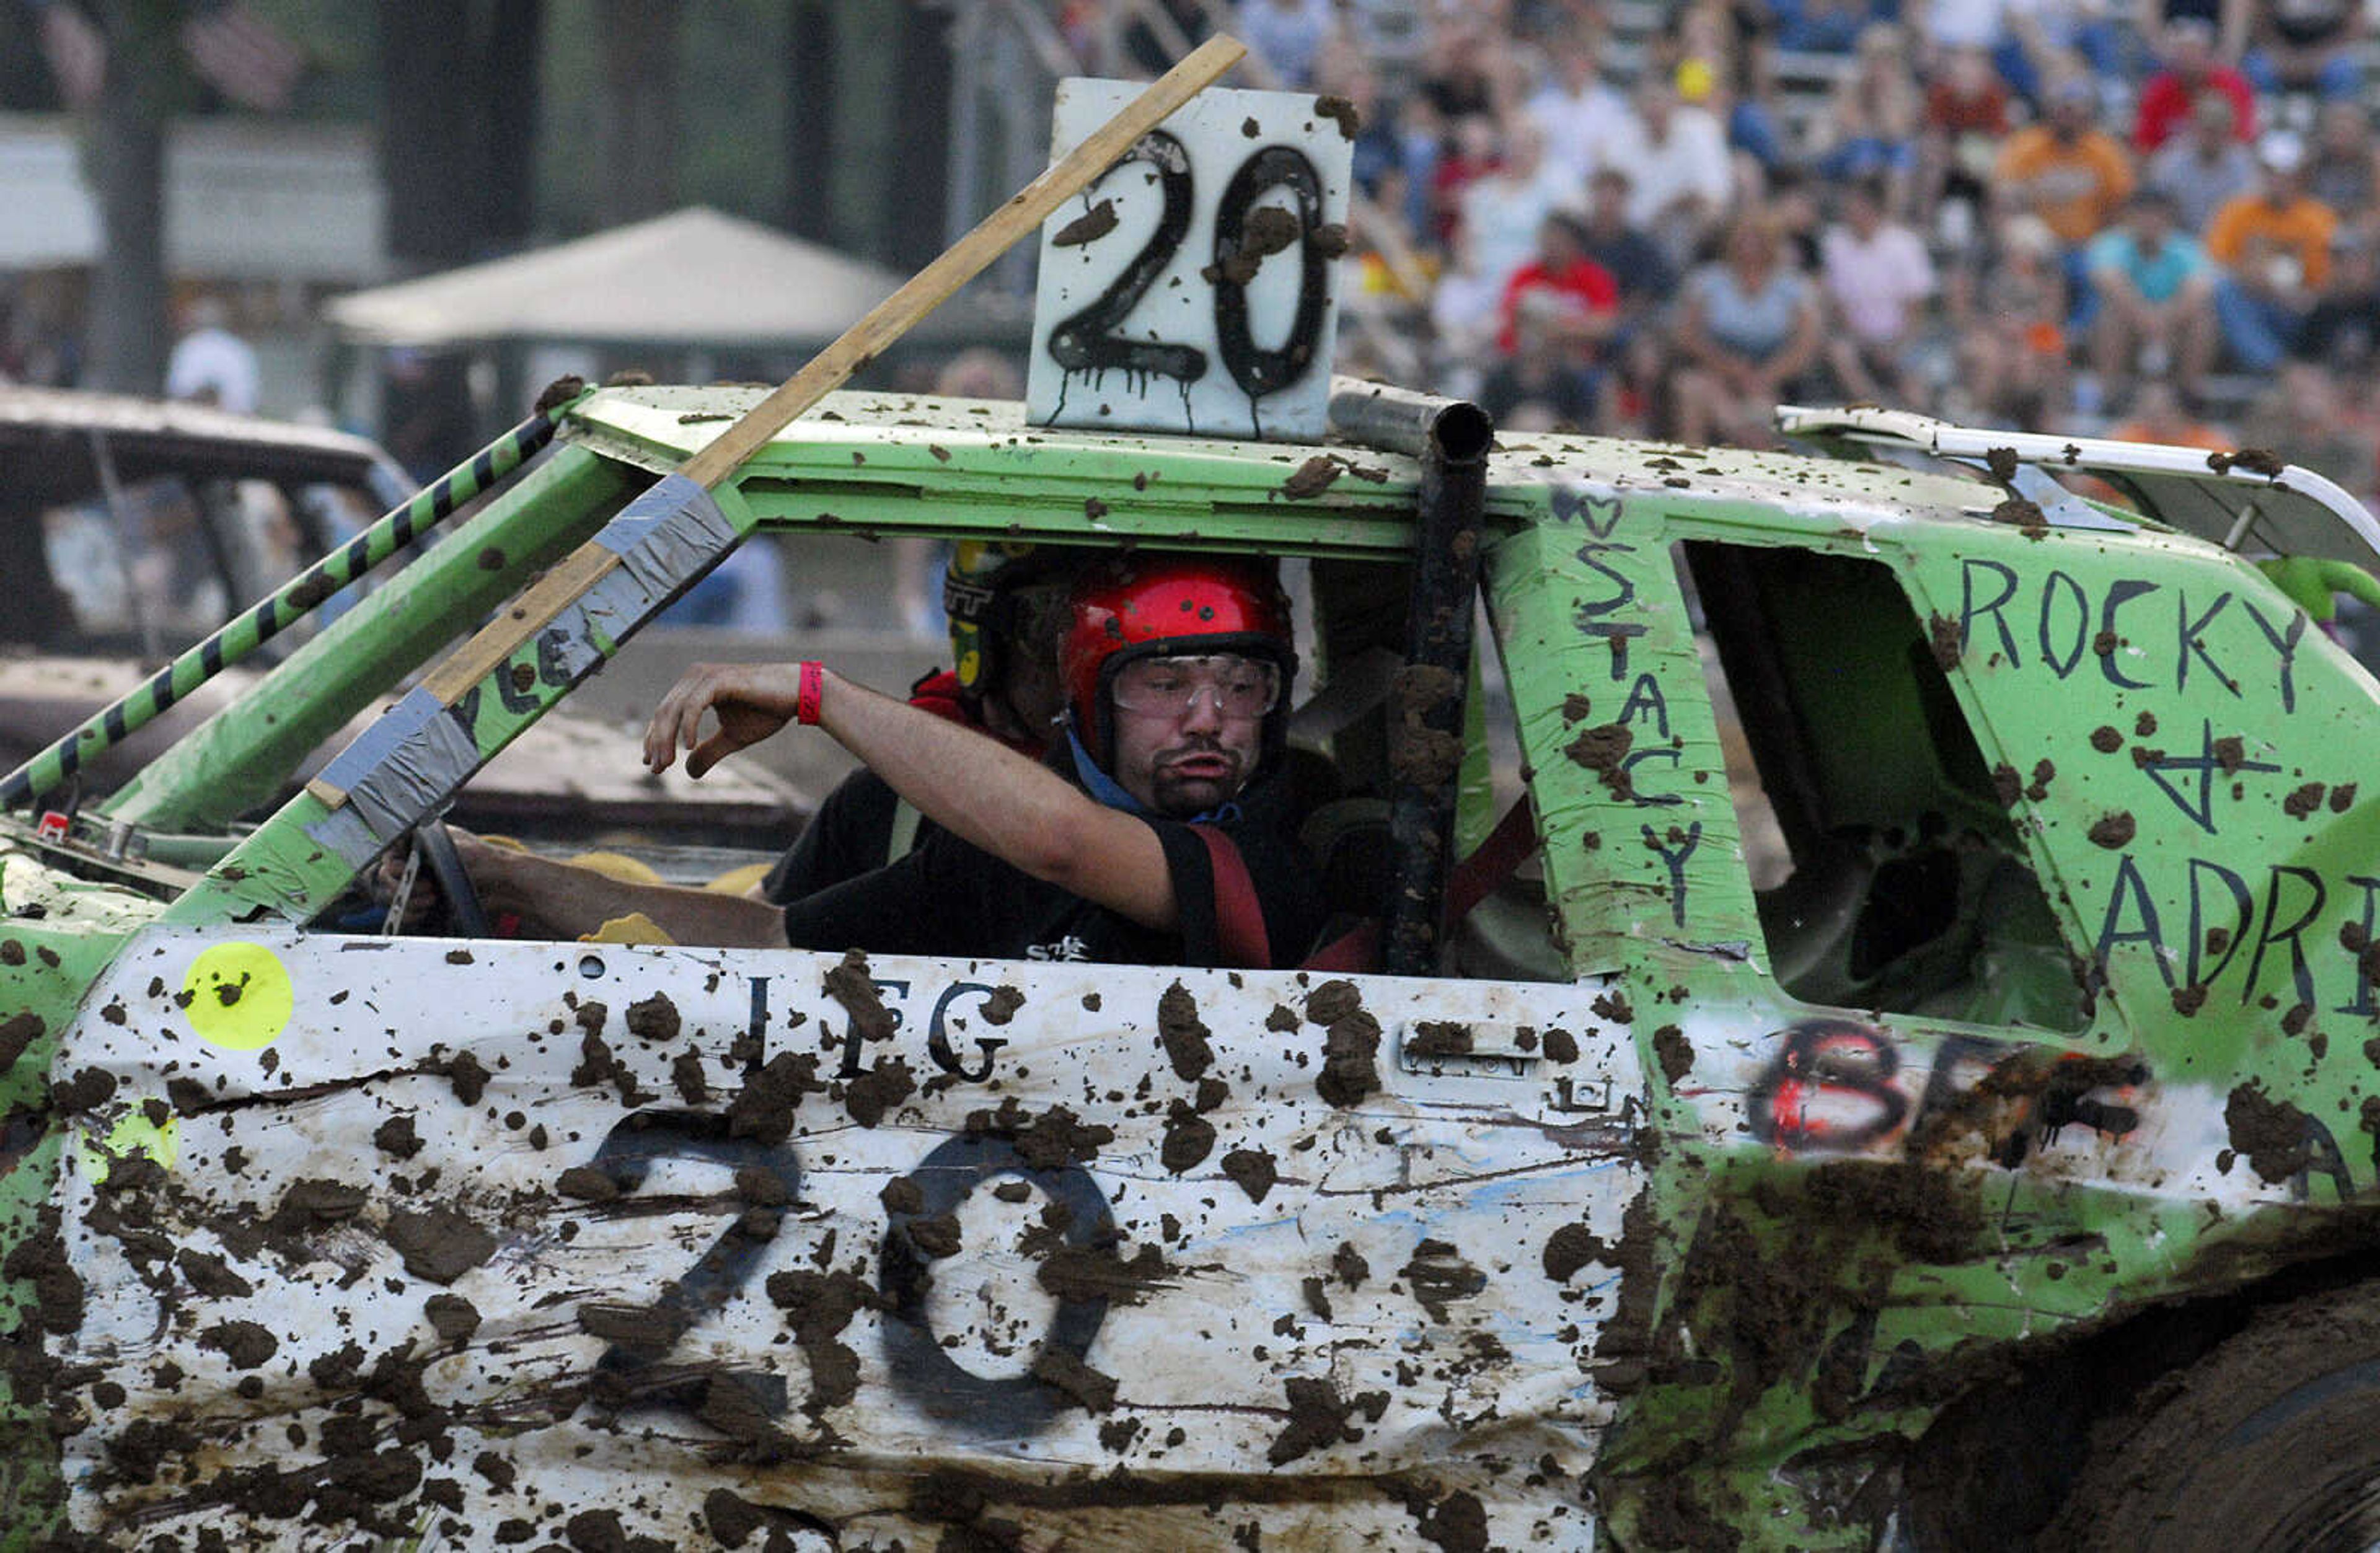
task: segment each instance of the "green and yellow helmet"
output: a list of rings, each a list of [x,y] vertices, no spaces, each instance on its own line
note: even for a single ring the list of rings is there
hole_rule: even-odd
[[[1058,584],[1071,568],[1073,553],[1063,549],[966,539],[955,544],[945,572],[942,599],[953,656],[953,669],[963,698],[977,701],[1002,678],[1005,666],[1001,656],[1010,645],[1033,634],[1023,595],[1037,583]]]

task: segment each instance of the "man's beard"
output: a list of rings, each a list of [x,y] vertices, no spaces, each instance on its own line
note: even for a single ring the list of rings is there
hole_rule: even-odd
[[[1170,818],[1184,819],[1208,811],[1234,795],[1245,781],[1246,757],[1217,740],[1195,739],[1183,745],[1159,751],[1153,763],[1151,789],[1157,809]],[[1191,755],[1219,758],[1231,763],[1228,772],[1216,776],[1185,776],[1169,770],[1171,764]]]

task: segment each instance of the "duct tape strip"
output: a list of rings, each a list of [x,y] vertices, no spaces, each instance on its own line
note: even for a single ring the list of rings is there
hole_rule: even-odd
[[[574,633],[592,641],[608,641],[614,644],[665,606],[670,592],[650,588],[638,575],[624,567],[612,572],[584,592],[577,603],[559,619],[572,623]]]
[[[593,539],[619,558],[620,565],[591,587],[541,632],[544,647],[573,684],[601,661],[606,642],[615,644],[733,546],[737,531],[707,490],[684,475],[671,475],[637,497]],[[482,760],[473,738],[428,689],[417,686],[308,784],[333,807],[330,814],[308,829],[309,836],[361,867],[472,773]]]
[[[368,867],[382,849],[383,843],[373,834],[358,810],[351,806],[334,809],[319,820],[305,827],[307,836],[344,860],[351,867],[360,870]]]
[[[722,557],[735,543],[736,531],[707,488],[680,473],[665,477],[628,504],[591,541],[618,556],[622,565],[654,600],[664,599]]]
[[[475,770],[482,758],[471,737],[427,688],[415,687],[321,771],[317,783],[344,792],[346,804],[333,815],[353,814],[371,840],[358,839],[346,826],[310,826],[309,833],[358,866],[412,827]]]
[[[604,641],[617,643],[619,635],[598,636],[591,627],[589,612],[591,603],[618,573],[614,573],[587,591],[579,601],[563,610],[539,635],[538,655],[541,673],[549,668],[559,671],[566,684],[573,686],[605,661]]]
[[[554,616],[538,637],[538,654],[541,675],[557,669],[573,686],[601,665],[634,628],[663,608],[668,595],[651,590],[633,571],[622,566],[606,574]]]

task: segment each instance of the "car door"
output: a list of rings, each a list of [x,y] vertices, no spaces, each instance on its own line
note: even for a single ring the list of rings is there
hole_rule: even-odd
[[[1584,1509],[1560,1484],[1507,1482],[1508,1459],[1585,1470],[1609,1408],[1594,1383],[1596,1333],[1613,1307],[1621,1218],[1633,1189],[1628,1045],[1579,987],[572,944],[357,938],[325,932],[157,929],[130,945],[67,1036],[58,1066],[78,1106],[59,1197],[86,1314],[60,1345],[85,1426],[67,1441],[76,1524],[104,1535],[217,1524],[298,1547],[345,1535],[299,1523],[544,1524],[555,1505],[660,1536],[719,1511],[715,1491],[826,1523],[930,1531],[950,1507],[882,1505],[880,1472],[960,1472],[997,1513],[1049,1529],[1128,1523],[1171,1546],[1222,1546],[1232,1526],[1378,1528],[1397,1539],[1449,1505],[1501,1529],[1581,1523]],[[1050,1487],[1075,1471],[1133,1478],[1089,1520]]]

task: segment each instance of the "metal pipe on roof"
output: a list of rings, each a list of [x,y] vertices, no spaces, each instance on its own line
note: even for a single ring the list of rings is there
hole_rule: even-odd
[[[1327,410],[1330,431],[1340,439],[1376,450],[1426,459],[1435,448],[1455,463],[1484,459],[1493,439],[1493,421],[1477,405],[1342,376],[1334,379]]]
[[[1344,380],[1330,397],[1332,431],[1366,446],[1420,458],[1413,586],[1408,604],[1403,662],[1391,683],[1388,710],[1391,778],[1390,829],[1393,882],[1382,933],[1383,969],[1393,975],[1434,975],[1441,942],[1464,727],[1488,453],[1493,442],[1493,421],[1475,404]]]

